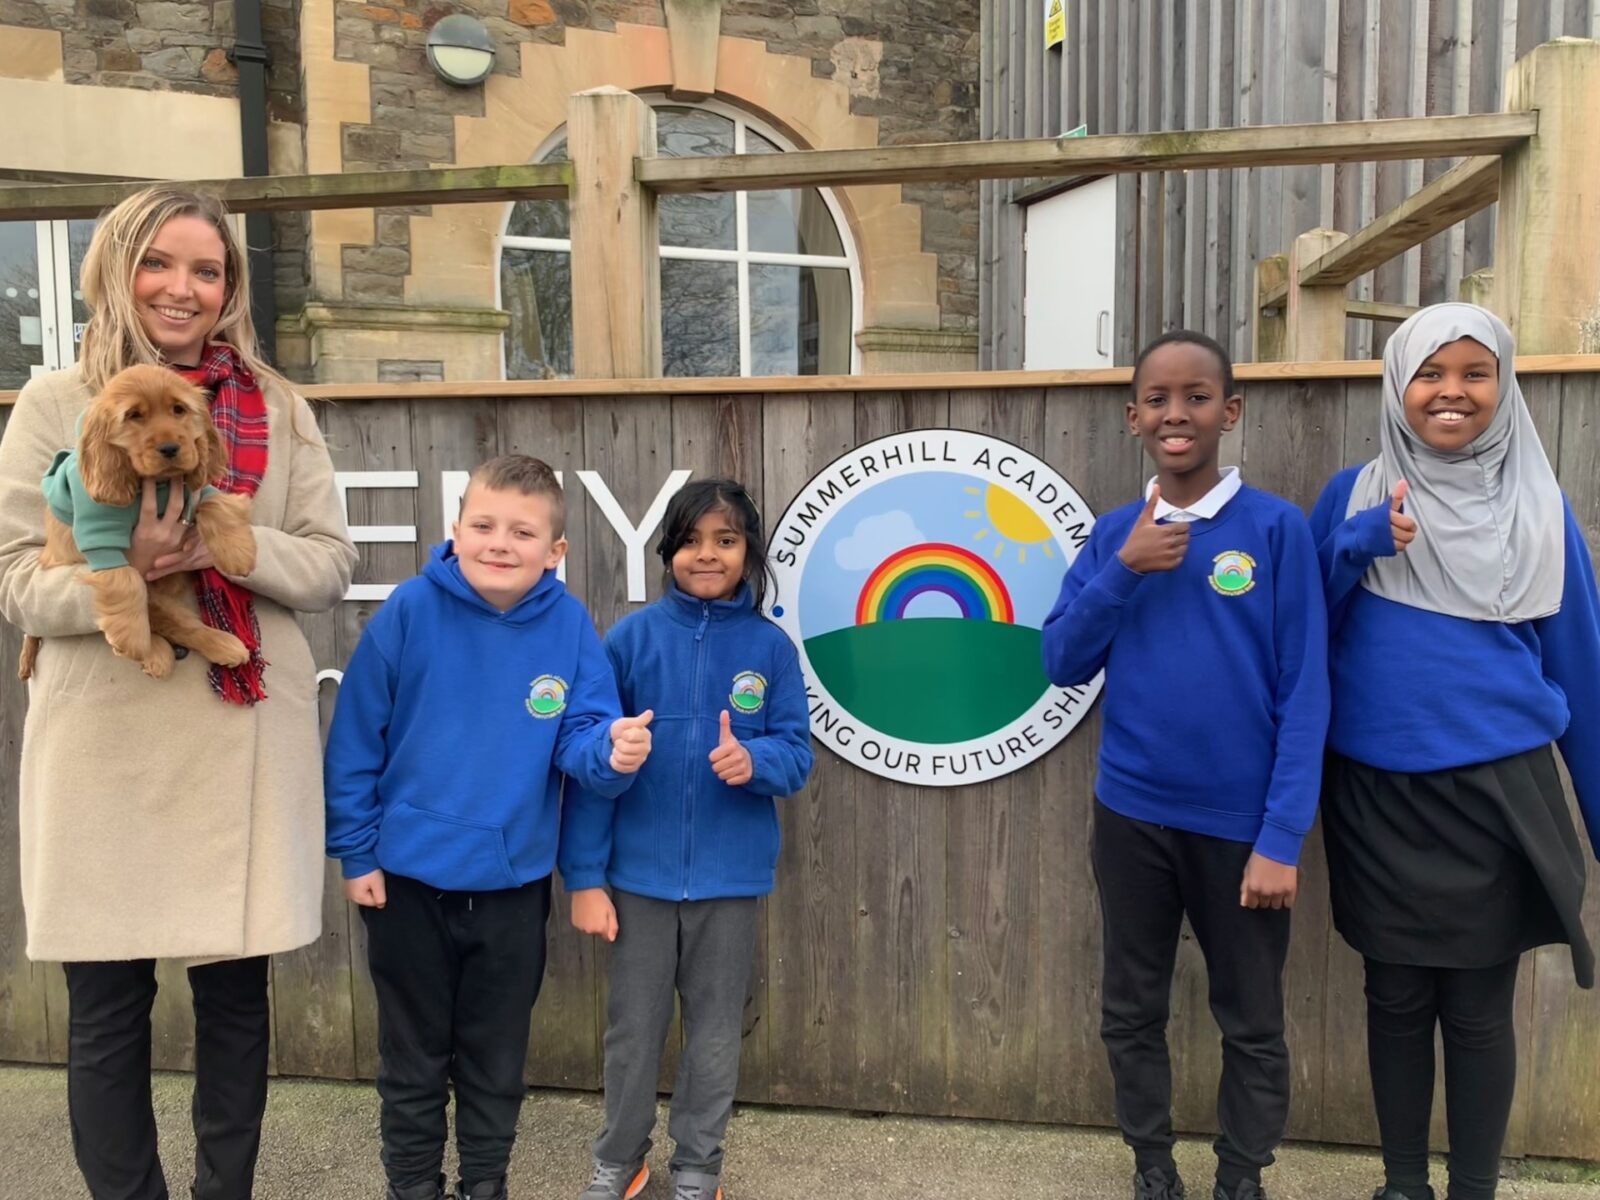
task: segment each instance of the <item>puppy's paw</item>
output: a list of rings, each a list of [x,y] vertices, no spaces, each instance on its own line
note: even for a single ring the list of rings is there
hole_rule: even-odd
[[[210,661],[222,667],[234,667],[242,665],[249,659],[250,655],[243,642],[234,635],[218,632],[215,638],[211,640],[203,652]]]
[[[256,539],[250,522],[251,504],[249,497],[234,495],[217,495],[209,498],[197,508],[195,518],[197,527],[211,553],[217,569],[227,576],[243,577],[253,571],[257,556]]]
[[[154,679],[162,680],[168,678],[174,669],[175,657],[172,645],[162,636],[152,636],[149,652],[142,663],[144,673]]]
[[[142,662],[150,656],[152,636],[147,623],[126,623],[116,628],[105,628],[104,632],[113,653],[120,657]]]

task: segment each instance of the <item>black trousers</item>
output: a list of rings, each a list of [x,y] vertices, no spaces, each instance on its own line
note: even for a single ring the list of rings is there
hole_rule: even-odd
[[[1443,1041],[1449,1149],[1449,1200],[1490,1200],[1495,1195],[1500,1159],[1515,1087],[1516,1051],[1513,1017],[1518,957],[1493,967],[1460,969],[1411,966],[1366,960],[1369,1062],[1388,1185],[1412,1194],[1428,1179],[1429,1129],[1435,1079],[1435,1024]]]
[[[456,1135],[462,1181],[469,1187],[506,1175],[524,1093],[523,1068],[528,1046],[531,1012],[542,983],[552,885],[548,877],[515,889],[475,893],[442,891],[409,878],[387,875],[385,909],[360,908],[369,937],[369,961],[378,1003],[382,1160],[390,1185],[397,1191],[424,1189],[440,1176],[447,1134],[446,1111],[450,1084],[456,1094]]]
[[[69,1003],[68,1104],[75,1157],[94,1200],[167,1200],[169,1194],[157,1151],[157,1133],[151,1098],[151,1011],[157,992],[154,960],[65,963]],[[251,1194],[266,1098],[270,1023],[265,956],[195,966],[188,970],[195,1013],[195,1079],[192,1113],[196,1142],[194,1200],[248,1200]]]
[[[1172,1172],[1171,1062],[1166,1039],[1171,984],[1182,920],[1186,912],[1207,964],[1210,1008],[1223,1034],[1223,1063],[1218,1095],[1218,1179],[1232,1191],[1241,1178],[1259,1179],[1261,1168],[1271,1163],[1287,1121],[1291,1077],[1284,1033],[1282,978],[1290,934],[1290,911],[1241,908],[1238,894],[1251,846],[1129,819],[1096,802],[1092,854],[1103,911],[1104,953],[1101,1033],[1109,1054],[1119,1126],[1141,1172],[1156,1167]]]

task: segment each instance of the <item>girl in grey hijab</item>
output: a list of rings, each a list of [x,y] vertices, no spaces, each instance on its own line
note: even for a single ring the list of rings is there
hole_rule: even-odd
[[[1380,456],[1365,466],[1350,493],[1347,517],[1389,500],[1400,481],[1407,483],[1404,510],[1416,523],[1418,536],[1403,555],[1376,559],[1361,582],[1368,591],[1405,604],[1468,619],[1513,622],[1548,616],[1559,609],[1564,576],[1562,495],[1513,370],[1514,343],[1509,329],[1490,312],[1471,304],[1449,303],[1422,309],[1398,329],[1385,347]],[[1483,431],[1462,445],[1459,436],[1438,449],[1411,423],[1404,399],[1410,386],[1437,351],[1469,338],[1498,361],[1497,401]],[[1475,427],[1470,412],[1454,423],[1465,433]],[[1448,411],[1455,398],[1433,397]]]
[[[1600,739],[1582,733],[1600,727],[1600,607],[1588,548],[1561,492],[1515,377],[1513,339],[1502,321],[1474,305],[1446,304],[1424,309],[1403,324],[1385,347],[1379,457],[1331,479],[1312,516],[1330,612],[1330,722],[1322,810],[1335,926],[1365,960],[1369,1059],[1386,1173],[1378,1200],[1432,1200],[1427,1157],[1436,1025],[1444,1047],[1451,1200],[1492,1200],[1515,1083],[1516,1050],[1512,1016],[1519,956],[1537,945],[1568,943],[1578,984],[1592,987],[1595,963],[1581,920],[1585,865],[1551,745],[1560,747],[1594,845],[1600,837]]]

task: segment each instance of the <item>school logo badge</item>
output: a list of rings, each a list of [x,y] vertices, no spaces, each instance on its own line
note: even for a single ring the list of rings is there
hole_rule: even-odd
[[[566,708],[568,687],[565,681],[554,675],[542,675],[530,683],[530,692],[525,704],[530,714],[537,718],[543,719],[556,717]]]
[[[1250,591],[1255,585],[1254,577],[1255,561],[1251,556],[1241,551],[1226,551],[1213,558],[1213,569],[1210,579],[1211,584],[1218,593],[1228,596],[1238,596]]]
[[[748,715],[758,712],[763,707],[767,682],[765,677],[755,671],[743,671],[734,677],[729,700],[736,711]]]
[[[850,450],[806,484],[774,526],[770,544],[779,589],[770,614],[798,646],[805,674],[813,735],[845,759],[881,777],[922,785],[957,786],[998,778],[1037,759],[1061,741],[1084,716],[1100,686],[1054,688],[1042,674],[1040,626],[1056,600],[1064,574],[1088,536],[1095,517],[1076,490],[1044,461],[1005,441],[966,431],[935,429],[891,435]]]

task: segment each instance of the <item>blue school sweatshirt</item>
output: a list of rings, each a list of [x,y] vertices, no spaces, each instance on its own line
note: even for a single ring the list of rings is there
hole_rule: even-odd
[[[795,793],[804,786],[813,764],[806,690],[795,647],[781,629],[754,610],[747,584],[732,600],[705,602],[673,587],[659,601],[622,619],[607,635],[604,648],[615,670],[625,713],[653,710],[651,754],[631,784],[614,801],[592,788],[569,789],[563,816],[561,872],[570,890],[610,885],[625,891],[667,901],[765,895],[772,890],[779,847],[779,826],[774,798]],[[750,752],[754,774],[749,783],[735,788],[718,779],[708,758],[719,742],[721,712],[729,711],[732,733]]]
[[[1295,865],[1316,812],[1329,703],[1326,667],[1326,624],[1316,553],[1304,515],[1288,501],[1245,485],[1213,518],[1193,521],[1185,558],[1174,571],[1139,574],[1124,566],[1117,554],[1145,506],[1141,499],[1099,518],[1064,580],[1057,603],[1042,628],[1044,672],[1057,686],[1084,685],[1104,668],[1103,730],[1095,795],[1105,806],[1129,818],[1238,842],[1279,863]]]
[[[1332,712],[1328,744],[1342,755],[1388,772],[1425,773],[1496,760],[1555,742],[1569,770],[1593,847],[1600,847],[1600,609],[1589,549],[1569,505],[1565,505],[1565,577],[1560,611],[1546,618],[1512,624],[1471,620],[1408,606],[1379,596],[1359,585],[1374,558],[1395,554],[1387,502],[1345,518],[1359,466],[1336,473],[1324,490],[1312,514],[1329,609]]]
[[[551,874],[557,852],[561,773],[612,796],[629,781],[610,767],[610,725],[620,714],[614,678],[588,614],[551,572],[504,614],[479,596],[463,576],[451,542],[435,548],[422,574],[399,586],[369,621],[341,682],[325,755],[326,853],[340,861],[347,880],[380,868],[448,891],[490,891],[517,887]]]

